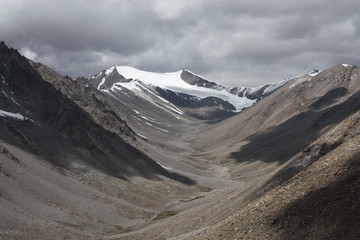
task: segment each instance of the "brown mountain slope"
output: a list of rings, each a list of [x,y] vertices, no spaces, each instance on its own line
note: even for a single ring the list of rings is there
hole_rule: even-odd
[[[196,147],[206,150],[221,147],[221,143],[229,145],[255,133],[268,128],[279,125],[294,116],[306,111],[310,108],[313,111],[319,111],[345,100],[360,89],[360,78],[359,73],[360,69],[355,66],[346,67],[341,64],[320,73],[314,77],[307,74],[291,81],[276,92],[257,103],[239,115],[222,122],[217,125],[204,129],[201,134],[197,132],[196,143]],[[313,106],[309,105],[316,104]]]
[[[242,170],[249,168],[251,172],[257,166],[267,168],[271,163],[274,167],[285,162],[327,130],[327,128],[339,122],[359,109],[352,96],[360,90],[360,69],[355,66],[347,66],[339,65],[322,72],[314,77],[306,75],[293,80],[271,95],[257,103],[237,116],[228,119],[216,125],[206,128],[187,138],[193,145],[196,150],[212,162],[218,162],[231,166],[234,178],[243,174],[248,175]],[[235,160],[238,164],[230,164]]]
[[[316,158],[313,163],[309,165],[302,171],[284,183],[267,192],[263,195],[250,202],[240,210],[204,232],[194,239],[358,239],[360,226],[359,198],[360,182],[360,147],[360,113],[356,112],[334,127],[295,156],[291,161],[300,165],[309,158]],[[281,173],[276,178],[282,178]]]

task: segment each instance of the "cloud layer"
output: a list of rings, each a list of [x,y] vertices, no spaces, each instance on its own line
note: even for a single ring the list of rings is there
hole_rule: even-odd
[[[284,79],[316,68],[324,69],[339,63],[360,64],[360,2],[355,0],[310,0],[299,1],[279,0],[266,1],[241,0],[111,0],[2,0],[0,11],[0,38],[9,45],[20,50],[25,56],[53,67],[60,73],[72,76],[89,76],[115,65],[128,65],[150,71],[169,72],[187,68],[213,81],[233,86],[255,86]]]

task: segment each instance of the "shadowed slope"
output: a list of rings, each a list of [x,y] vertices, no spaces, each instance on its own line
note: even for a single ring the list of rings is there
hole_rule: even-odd
[[[157,173],[189,184],[194,184],[192,180],[169,172],[140,151],[126,142],[117,135],[106,130],[95,122],[90,114],[86,112],[43,79],[31,66],[26,59],[13,49],[8,49],[2,42],[0,50],[0,75],[5,79],[1,83],[2,94],[1,110],[20,113],[29,120],[19,121],[12,118],[1,118],[1,123],[0,137],[5,141],[41,155],[55,165],[82,172],[81,168],[75,167],[79,163],[98,169],[118,178],[124,178],[138,175],[148,178],[156,178]],[[113,122],[120,121],[119,125],[123,126],[123,134],[131,134],[130,130],[120,120],[113,117]],[[14,97],[9,97],[11,93]]]
[[[233,152],[230,156],[237,161],[241,162],[261,160],[259,161],[271,162],[276,161],[282,163],[288,160],[300,151],[304,147],[316,139],[322,130],[329,126],[337,124],[345,118],[360,109],[360,92],[358,92],[342,103],[319,111],[315,111],[309,110],[291,118],[285,122],[262,133],[255,134],[245,139],[245,140],[250,142],[242,147],[238,152]],[[318,106],[319,101],[317,101],[313,104],[309,106],[311,110],[313,106]],[[324,107],[329,105],[320,104]]]

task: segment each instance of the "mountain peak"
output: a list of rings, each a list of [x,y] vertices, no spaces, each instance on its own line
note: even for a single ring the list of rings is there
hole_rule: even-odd
[[[145,71],[129,66],[115,66],[91,77],[87,80],[89,84],[102,91],[111,94],[115,91],[124,95],[125,90],[121,92],[120,89],[125,89],[145,98],[149,99],[155,96],[176,105],[187,106],[190,104],[184,104],[185,98],[194,101],[199,101],[206,102],[212,106],[217,105],[221,110],[225,106],[229,106],[228,111],[238,112],[254,103],[255,101],[232,94],[229,90],[230,88],[220,85],[214,82],[210,82],[186,69],[175,72],[165,73],[158,73]],[[174,100],[173,97],[183,95],[183,97],[180,104],[179,99]],[[211,102],[203,100],[212,96]],[[223,100],[225,104],[220,104]],[[194,106],[192,102],[191,106]]]

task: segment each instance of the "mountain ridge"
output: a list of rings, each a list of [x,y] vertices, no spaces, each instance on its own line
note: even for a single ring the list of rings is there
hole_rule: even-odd
[[[242,111],[256,102],[269,95],[282,86],[296,77],[287,79],[273,84],[267,84],[257,87],[252,88],[246,87],[230,87],[211,82],[185,69],[171,73],[153,73],[126,66],[114,66],[89,78],[84,82],[87,86],[91,85],[97,89],[111,95],[115,91],[117,95],[122,94],[121,88],[125,88],[130,91],[147,98],[156,96],[163,101],[179,108],[186,108],[180,111],[178,109],[174,112],[187,112],[189,116],[204,120],[214,120],[218,118],[222,115],[226,117],[232,116]],[[196,105],[200,110],[194,111]],[[313,70],[314,74],[318,73],[318,70]],[[168,104],[164,104],[164,106],[172,108]],[[149,94],[153,96],[145,96]],[[160,104],[158,100],[156,103]]]

